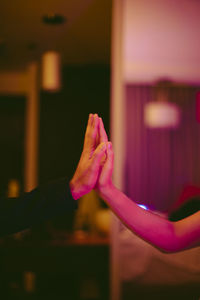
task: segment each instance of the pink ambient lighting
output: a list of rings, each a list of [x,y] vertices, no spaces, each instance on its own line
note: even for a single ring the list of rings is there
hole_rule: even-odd
[[[200,9],[200,1],[180,0],[169,1],[163,0],[123,0],[124,5],[123,14],[123,63],[124,75],[126,82],[142,83],[153,82],[159,78],[166,77],[172,78],[173,81],[194,84],[200,84],[200,68],[198,67],[200,63],[200,37],[199,33],[200,23],[199,13]]]
[[[150,102],[145,105],[144,110],[144,121],[147,127],[152,128],[177,128],[180,122],[180,109],[174,104],[167,102]]]
[[[200,123],[200,92],[198,92],[196,98],[196,118],[199,123]]]

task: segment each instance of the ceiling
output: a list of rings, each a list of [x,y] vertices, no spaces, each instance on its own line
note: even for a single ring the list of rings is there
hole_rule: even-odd
[[[58,50],[62,55],[62,62],[65,64],[90,64],[94,63],[99,64],[109,64],[110,60],[111,21],[111,14],[112,0],[32,0],[0,0],[0,70],[19,69],[24,69],[31,60],[40,60],[42,53],[48,50]],[[47,25],[42,22],[42,17],[46,14],[62,14],[68,20],[62,25]]]

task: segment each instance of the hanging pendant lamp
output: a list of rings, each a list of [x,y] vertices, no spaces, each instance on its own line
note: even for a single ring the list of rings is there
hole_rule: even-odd
[[[42,88],[47,91],[54,92],[56,92],[60,90],[61,86],[61,62],[60,55],[58,52],[54,51],[47,51],[49,52],[45,52],[42,57]]]
[[[159,83],[155,88],[155,94],[154,92],[155,101],[153,101],[147,102],[144,108],[144,121],[146,126],[150,128],[176,128],[179,126],[180,122],[180,110],[179,106],[174,103],[170,102],[169,89],[169,87],[165,85],[165,81],[164,83]]]
[[[171,103],[165,102],[150,102],[145,105],[144,114],[144,120],[147,127],[152,128],[177,128],[180,122],[180,110],[177,105]]]

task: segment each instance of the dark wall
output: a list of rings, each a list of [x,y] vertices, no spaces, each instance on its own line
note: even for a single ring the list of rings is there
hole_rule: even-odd
[[[12,179],[17,179],[19,182],[21,191],[23,191],[24,171],[24,132],[25,110],[26,101],[25,97],[17,96],[6,96],[0,95],[0,138],[1,142],[0,147],[0,169],[1,167],[0,176],[0,195],[4,195],[7,194],[8,182]]]
[[[40,132],[40,150],[39,173],[39,182],[40,184],[59,177],[66,176],[71,177],[78,162],[82,149],[85,130],[89,113],[98,113],[103,119],[107,131],[109,131],[110,81],[110,70],[109,66],[97,65],[87,65],[83,66],[66,66],[63,71],[63,87],[61,93],[41,93]]]

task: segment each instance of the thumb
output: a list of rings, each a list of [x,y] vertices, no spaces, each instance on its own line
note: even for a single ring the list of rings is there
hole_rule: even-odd
[[[93,171],[97,171],[99,169],[101,161],[105,153],[106,149],[106,143],[104,142],[100,144],[99,144],[97,148],[95,150],[92,156],[91,169]]]

